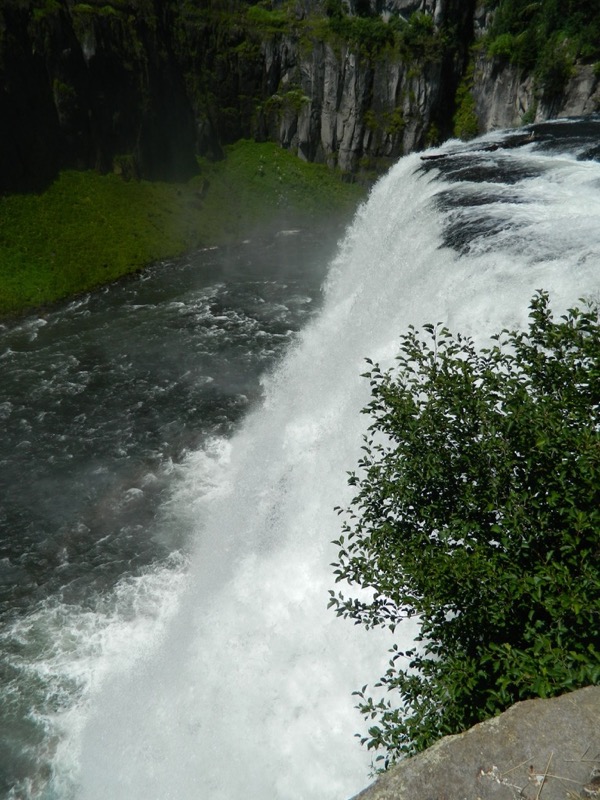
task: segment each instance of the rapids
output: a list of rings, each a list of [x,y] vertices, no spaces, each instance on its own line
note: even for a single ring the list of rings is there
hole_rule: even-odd
[[[376,184],[331,259],[319,300],[317,267],[307,284],[302,267],[313,257],[292,243],[296,266],[260,276],[251,290],[239,270],[196,285],[192,293],[172,289],[168,272],[144,276],[151,294],[139,302],[137,282],[123,289],[132,293],[115,318],[92,298],[46,319],[32,318],[2,332],[0,355],[11,379],[3,386],[0,404],[12,442],[2,453],[3,472],[36,446],[36,419],[51,418],[33,464],[35,486],[29,500],[11,497],[5,513],[6,554],[0,564],[6,591],[2,635],[3,702],[9,724],[3,745],[6,797],[63,800],[344,800],[368,783],[370,758],[352,735],[363,726],[351,692],[383,674],[389,645],[411,641],[415,630],[365,631],[339,619],[326,609],[339,520],[333,508],[351,500],[346,471],[356,468],[367,420],[360,412],[370,397],[364,358],[390,364],[405,328],[439,321],[482,342],[503,327],[524,325],[533,292],[546,289],[557,314],[583,296],[597,298],[600,285],[600,118],[543,124],[515,133],[495,133],[471,143],[449,142],[425,160],[416,153],[403,159]],[[67,326],[57,343],[40,341],[48,327]],[[39,395],[44,405],[28,415],[29,398]],[[238,281],[243,299],[223,300]],[[88,443],[69,451],[68,438]],[[27,358],[40,351],[44,367]],[[145,318],[149,304],[159,311]]]

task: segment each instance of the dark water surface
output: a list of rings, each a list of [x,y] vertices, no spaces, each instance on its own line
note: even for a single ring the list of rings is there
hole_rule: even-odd
[[[0,616],[3,650],[0,662],[0,762],[0,797],[28,771],[27,742],[37,739],[28,704],[39,702],[25,675],[27,661],[36,659],[31,646],[10,633],[16,618],[51,600],[93,609],[99,594],[111,588],[115,582],[184,547],[188,531],[156,525],[157,510],[168,495],[174,465],[209,437],[226,435],[261,394],[260,375],[275,363],[319,305],[321,284],[335,241],[300,231],[283,231],[271,239],[198,252],[181,260],[155,265],[141,274],[57,308],[0,326]],[[40,652],[49,644],[39,641]]]

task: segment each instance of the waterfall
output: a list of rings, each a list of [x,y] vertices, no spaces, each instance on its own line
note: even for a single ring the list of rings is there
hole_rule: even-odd
[[[414,154],[403,159],[377,183],[349,229],[329,270],[322,310],[299,335],[278,367],[264,379],[264,399],[230,440],[213,439],[181,465],[164,517],[170,527],[195,519],[196,544],[187,562],[164,566],[129,587],[138,599],[126,616],[112,619],[80,703],[56,718],[63,735],[54,756],[54,796],[93,800],[343,800],[367,785],[372,754],[364,752],[354,735],[364,724],[354,706],[352,691],[384,674],[389,646],[411,642],[415,629],[399,627],[395,633],[361,630],[326,610],[340,520],[333,508],[351,499],[346,472],[356,468],[367,420],[360,412],[369,400],[369,383],[360,377],[367,357],[390,365],[407,326],[439,321],[482,342],[505,326],[525,325],[530,297],[541,288],[549,291],[553,308],[559,313],[583,295],[596,295],[600,282],[600,164],[582,157],[583,144],[573,144],[576,123],[541,127],[535,140],[512,147],[509,134],[490,135],[469,145],[451,141],[429,162]],[[152,606],[154,623],[140,629],[147,607]],[[564,130],[568,141],[562,150],[553,143]]]

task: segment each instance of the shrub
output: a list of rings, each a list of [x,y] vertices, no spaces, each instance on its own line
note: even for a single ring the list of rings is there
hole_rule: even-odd
[[[267,8],[263,5],[253,5],[248,8],[247,13],[248,20],[265,32],[277,32],[289,27],[289,21],[288,16],[285,10],[275,9],[274,10]]]
[[[574,58],[560,38],[555,36],[547,43],[542,52],[536,68],[536,80],[542,91],[543,97],[548,100],[558,97],[564,92],[569,79],[573,73],[574,63]]]
[[[536,82],[546,96],[562,92],[574,60],[591,63],[600,57],[600,0],[543,0],[533,3],[528,0],[487,0],[486,5],[495,9],[492,25],[486,37],[488,53],[493,56],[507,58],[527,73],[536,75]],[[556,56],[560,62],[555,70],[552,63]]]
[[[365,57],[374,57],[387,48],[394,46],[394,28],[379,17],[353,16],[342,15],[329,17],[329,28],[332,33],[348,43],[351,48]]]
[[[467,70],[465,76],[458,86],[455,98],[456,111],[453,117],[453,132],[456,137],[466,140],[476,137],[479,132],[479,124],[476,112],[476,105],[473,93],[473,67],[472,63]]]
[[[503,33],[493,40],[488,48],[488,55],[495,57],[505,58],[512,60],[515,56],[516,47],[515,42],[515,37],[509,33]]]
[[[439,49],[440,39],[436,32],[432,16],[421,12],[414,12],[409,19],[407,25],[403,26],[401,30],[404,44],[411,56],[415,58],[422,57],[434,57],[439,54]]]
[[[371,726],[362,740],[370,748],[382,748],[385,766],[402,754],[424,749],[440,736],[459,732],[527,697],[547,697],[600,681],[600,328],[598,307],[571,310],[555,323],[546,293],[539,293],[532,299],[529,328],[526,332],[503,331],[488,349],[478,350],[470,339],[451,335],[444,327],[426,326],[423,336],[411,328],[402,341],[396,368],[383,372],[374,364],[366,375],[372,386],[372,400],[364,410],[372,419],[358,471],[348,478],[357,493],[345,515],[335,570],[336,580],[350,584],[344,593],[329,592],[337,614],[364,625],[394,628],[406,618],[417,617],[421,626],[413,648],[404,653],[393,647],[389,668],[376,686],[392,693],[377,699],[358,691],[359,707]]]

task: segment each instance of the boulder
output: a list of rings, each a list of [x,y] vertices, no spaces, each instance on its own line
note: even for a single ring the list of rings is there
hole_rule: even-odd
[[[353,800],[438,800],[570,800],[600,797],[600,687],[589,687],[549,700],[539,699],[520,702],[499,716],[479,724],[462,734],[445,737],[427,750],[396,765]]]

